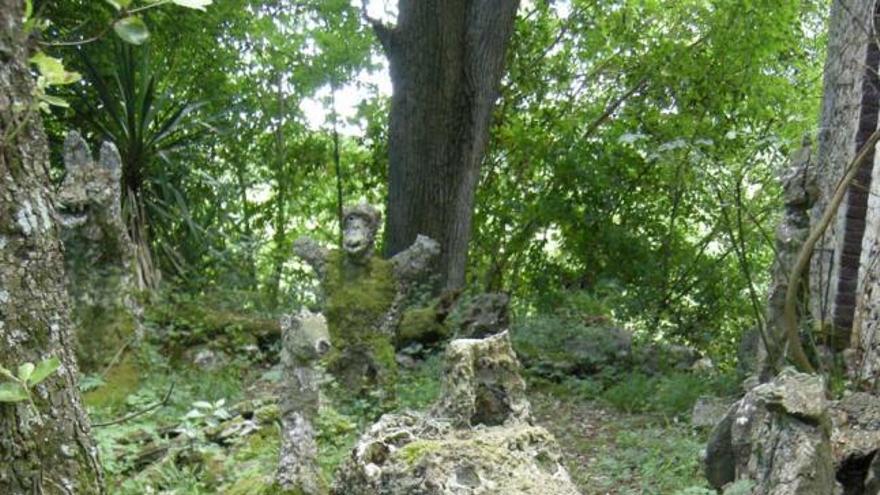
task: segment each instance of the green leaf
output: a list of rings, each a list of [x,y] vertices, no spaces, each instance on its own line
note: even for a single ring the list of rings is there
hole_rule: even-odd
[[[36,66],[48,85],[64,85],[76,82],[81,79],[81,75],[76,72],[66,70],[61,59],[48,56],[44,52],[40,51],[30,58],[30,62]]]
[[[27,381],[35,370],[35,364],[27,362],[19,366],[18,371],[18,379],[23,382]]]
[[[16,380],[15,376],[12,372],[1,366],[0,367],[0,375],[4,376],[12,380]]]
[[[43,94],[44,95],[40,95],[39,99],[44,102],[50,105],[65,108],[69,108],[70,104],[62,98],[55,96]]]
[[[130,5],[132,0],[106,0],[109,4],[113,6],[116,10],[120,10],[124,8],[126,8]]]
[[[115,22],[113,26],[115,32],[125,42],[136,45],[142,45],[149,37],[149,31],[146,25],[140,17],[136,16],[129,16]]]
[[[43,381],[60,367],[60,361],[56,356],[43,361],[38,364],[29,378],[28,383],[31,386],[37,385]]]
[[[28,399],[28,394],[18,383],[2,383],[0,386],[0,403],[11,403],[24,401]]]
[[[205,7],[212,4],[213,0],[171,0],[174,4],[185,7],[204,11]]]

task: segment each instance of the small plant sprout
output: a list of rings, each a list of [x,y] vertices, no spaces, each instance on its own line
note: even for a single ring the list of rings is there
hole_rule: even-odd
[[[43,361],[36,365],[30,362],[23,363],[18,367],[16,375],[6,368],[0,366],[0,375],[9,380],[8,382],[0,383],[0,403],[14,403],[27,401],[36,409],[31,394],[31,389],[46,379],[60,367],[60,360],[56,357],[52,357]]]

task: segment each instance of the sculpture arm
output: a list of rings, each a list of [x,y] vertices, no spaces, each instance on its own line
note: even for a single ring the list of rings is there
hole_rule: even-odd
[[[308,237],[300,237],[293,243],[293,250],[295,255],[310,265],[315,271],[319,278],[323,279],[326,272],[326,265],[329,253],[327,249],[319,244],[314,240]]]
[[[396,278],[404,283],[416,280],[430,269],[433,261],[440,253],[440,244],[428,237],[420,234],[412,245],[405,250],[392,257],[391,260]]]

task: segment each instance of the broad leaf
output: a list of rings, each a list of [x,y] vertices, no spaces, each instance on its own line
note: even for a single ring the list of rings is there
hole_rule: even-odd
[[[18,379],[22,381],[22,382],[26,382],[31,376],[35,369],[35,364],[27,362],[19,366],[18,371]]]
[[[60,361],[57,357],[53,357],[40,362],[35,368],[28,381],[29,385],[32,386],[39,384],[43,381],[60,367]]]
[[[76,82],[81,79],[81,75],[76,72],[66,70],[61,59],[48,56],[44,52],[40,51],[30,58],[30,62],[36,66],[48,85],[64,85]]]
[[[11,403],[24,401],[28,399],[27,393],[18,383],[2,383],[0,386],[0,403]]]
[[[171,0],[174,4],[185,7],[204,11],[205,7],[212,4],[213,0]]]
[[[149,37],[149,31],[146,25],[140,17],[136,16],[129,16],[115,22],[113,26],[115,32],[125,42],[136,45],[142,45]]]

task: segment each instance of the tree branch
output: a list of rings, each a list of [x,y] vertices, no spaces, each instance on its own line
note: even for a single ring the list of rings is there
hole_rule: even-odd
[[[394,28],[384,23],[380,20],[372,17],[368,14],[367,7],[367,0],[362,0],[361,7],[362,16],[372,27],[386,54],[390,56],[394,32]]]

